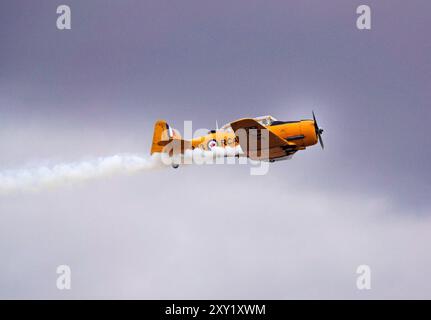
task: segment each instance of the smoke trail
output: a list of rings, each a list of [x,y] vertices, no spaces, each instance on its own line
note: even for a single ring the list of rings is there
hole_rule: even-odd
[[[193,150],[186,150],[184,156],[187,159],[191,159],[193,163],[202,164],[200,163],[207,164],[211,164],[213,159],[219,158],[223,158],[239,156],[245,155],[244,154],[240,146],[232,147],[226,146],[228,147],[215,147],[211,150],[204,150],[197,148]]]
[[[123,173],[129,174],[138,172],[144,170],[149,170],[164,167],[160,160],[160,154],[155,154],[151,157],[132,154],[119,154],[113,156],[97,158],[93,160],[60,164],[51,167],[45,166],[15,170],[9,170],[0,172],[0,194],[4,194],[19,191],[28,191],[37,190],[43,187],[55,186],[61,184],[87,180],[107,176]]]
[[[0,194],[6,194],[18,191],[35,191],[45,187],[52,187],[64,184],[104,177],[122,173],[131,174],[145,170],[151,170],[168,166],[177,161],[182,164],[213,164],[212,160],[219,158],[231,157],[243,155],[242,151],[239,147],[233,148],[227,147],[225,148],[215,148],[211,151],[207,151],[198,149],[193,150],[187,150],[185,154],[180,156],[179,159],[173,158],[166,154],[156,153],[151,156],[146,156],[134,154],[120,154],[112,156],[96,158],[92,160],[60,164],[52,166],[43,166],[13,170],[7,170],[0,172]],[[190,162],[185,161],[187,158]]]

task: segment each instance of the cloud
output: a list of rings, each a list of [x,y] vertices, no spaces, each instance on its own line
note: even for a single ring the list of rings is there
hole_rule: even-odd
[[[1,204],[2,219],[0,237],[2,297],[95,298],[390,298],[430,298],[431,255],[429,251],[431,219],[420,213],[397,208],[391,200],[382,195],[369,196],[361,193],[333,192],[310,187],[307,183],[299,185],[279,180],[274,170],[264,177],[250,176],[247,170],[237,166],[201,166],[101,179],[75,186],[4,198]],[[62,263],[72,267],[72,290],[68,292],[58,291],[55,287],[55,269]],[[372,273],[372,290],[359,292],[356,287],[356,267],[361,264],[370,265]]]

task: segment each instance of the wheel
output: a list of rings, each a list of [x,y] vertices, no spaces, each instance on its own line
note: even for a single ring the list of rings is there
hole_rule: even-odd
[[[276,160],[273,159],[269,160],[270,163],[274,163],[275,161]]]
[[[172,168],[177,169],[179,166],[179,164],[172,164]]]

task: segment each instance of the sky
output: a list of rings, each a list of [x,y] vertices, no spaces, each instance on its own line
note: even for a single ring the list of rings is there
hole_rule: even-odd
[[[431,2],[427,1],[274,1],[159,1],[68,0],[72,17],[71,31],[56,29],[58,1],[4,1],[0,5],[0,171],[83,161],[125,153],[149,155],[154,121],[163,119],[182,132],[183,121],[192,120],[194,128],[211,128],[241,118],[270,114],[280,120],[308,119],[313,109],[324,132],[325,151],[316,145],[295,155],[291,160],[273,163],[265,176],[251,176],[248,165],[186,166],[178,169],[148,170],[52,186],[38,190],[0,194],[0,297],[9,299],[144,298],[330,299],[431,298],[431,228],[429,123],[431,119],[431,41],[429,35]],[[361,4],[369,4],[372,14],[372,30],[356,29],[356,8]],[[56,289],[56,267],[65,264],[72,269],[72,290]],[[371,270],[371,290],[357,290],[357,266],[368,265]]]

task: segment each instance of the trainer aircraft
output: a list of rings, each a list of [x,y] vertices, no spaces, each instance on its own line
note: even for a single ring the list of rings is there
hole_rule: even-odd
[[[155,124],[152,144],[151,149],[151,154],[167,152],[171,156],[176,155],[182,155],[188,150],[200,149],[204,151],[212,151],[218,148],[233,148],[241,150],[241,154],[248,157],[253,160],[269,161],[271,162],[288,159],[299,150],[304,150],[308,147],[314,145],[319,142],[323,150],[324,147],[322,137],[323,129],[319,128],[314,112],[312,112],[313,119],[300,120],[296,121],[280,121],[270,115],[253,118],[245,118],[234,121],[214,130],[210,130],[206,135],[196,137],[190,140],[184,140],[180,135],[179,131],[169,126],[165,120],[158,120]],[[176,168],[180,165],[176,163],[171,166]],[[239,157],[239,152],[234,155]]]

